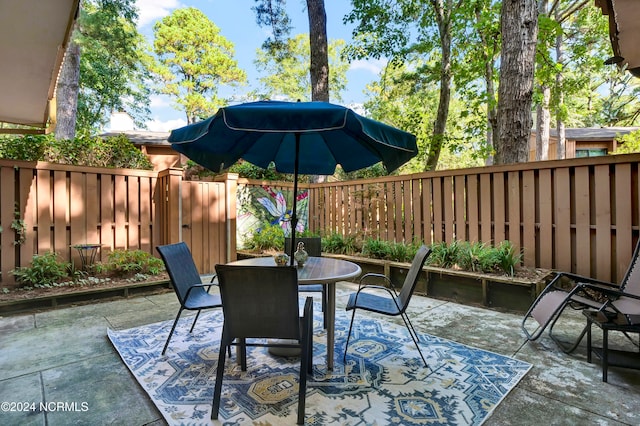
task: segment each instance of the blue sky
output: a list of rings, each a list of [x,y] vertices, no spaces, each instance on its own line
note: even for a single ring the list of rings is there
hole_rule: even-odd
[[[153,41],[153,24],[176,9],[184,7],[196,7],[206,14],[210,20],[221,29],[221,34],[233,43],[236,51],[235,59],[248,76],[248,85],[243,88],[234,89],[234,93],[239,95],[257,86],[257,76],[253,63],[256,51],[268,36],[268,30],[257,26],[254,12],[251,8],[255,4],[253,0],[136,0],[139,11],[139,31]],[[382,61],[354,61],[347,74],[348,84],[347,90],[343,94],[343,104],[348,105],[361,104],[365,98],[364,91],[366,84],[376,80],[383,65]],[[183,113],[171,107],[169,98],[162,96],[153,96],[151,104],[151,121],[147,123],[148,129],[154,131],[166,131],[186,125],[186,119]],[[329,39],[343,39],[349,42],[353,26],[343,24],[343,18],[350,8],[350,0],[325,0],[327,19],[327,32]],[[287,8],[294,28],[291,35],[308,32],[308,20],[305,7],[306,0],[287,0]]]

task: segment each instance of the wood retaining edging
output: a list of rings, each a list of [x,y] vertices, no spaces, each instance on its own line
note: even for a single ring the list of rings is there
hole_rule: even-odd
[[[419,279],[415,292],[421,295],[468,305],[478,306],[503,311],[522,313],[526,312],[535,299],[547,285],[552,276],[552,271],[538,269],[538,279],[528,279],[490,274],[477,273],[425,266],[423,269],[424,273]],[[362,275],[369,273],[381,273],[390,278],[392,282],[399,286],[403,282],[411,263],[398,262],[354,256],[323,253],[324,256],[347,260],[358,264],[362,270]],[[269,256],[264,254],[258,254],[245,251],[238,251],[238,259],[259,256]],[[351,281],[357,282],[358,277]]]
[[[116,287],[92,288],[91,287],[81,288],[76,291],[49,295],[43,295],[27,299],[4,301],[0,301],[0,315],[11,315],[21,313],[26,313],[32,311],[54,309],[62,307],[80,304],[87,304],[97,300],[104,301],[110,299],[126,298],[169,291],[171,290],[171,285],[169,279],[160,281],[133,283]]]

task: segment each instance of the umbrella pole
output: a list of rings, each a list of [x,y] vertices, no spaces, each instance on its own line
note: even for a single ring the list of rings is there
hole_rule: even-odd
[[[290,261],[292,266],[294,263],[294,254],[296,250],[296,240],[295,242],[297,223],[297,203],[298,181],[299,158],[300,140],[300,133],[296,131],[295,136],[295,147],[294,170],[294,178],[293,201],[292,221],[291,234]]]

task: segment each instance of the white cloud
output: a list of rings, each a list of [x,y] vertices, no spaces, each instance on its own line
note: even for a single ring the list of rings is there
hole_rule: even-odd
[[[138,13],[139,17],[138,22],[138,27],[143,27],[148,24],[159,18],[161,18],[170,14],[172,10],[183,6],[178,0],[137,0]]]
[[[156,118],[145,123],[148,130],[156,132],[168,132],[174,129],[186,126],[187,124],[186,119],[174,119],[166,121],[162,121]]]
[[[357,60],[353,61],[350,65],[350,70],[363,70],[368,71],[378,76],[380,73],[387,64],[388,61],[385,59],[369,59],[367,60]]]
[[[169,107],[171,104],[169,100],[169,97],[165,95],[151,95],[150,98],[150,103],[149,107],[153,109],[154,108],[162,108]]]

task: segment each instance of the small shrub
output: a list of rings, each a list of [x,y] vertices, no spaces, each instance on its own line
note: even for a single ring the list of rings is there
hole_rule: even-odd
[[[363,243],[362,254],[368,257],[378,259],[386,259],[390,258],[390,248],[387,242],[383,240],[375,239],[371,238],[367,238]]]
[[[502,241],[497,249],[498,264],[502,270],[508,275],[513,276],[515,272],[515,269],[519,266],[522,259],[522,253],[517,253],[510,241]]]
[[[109,253],[107,262],[101,266],[101,270],[106,273],[118,276],[127,276],[140,273],[145,274],[155,275],[164,270],[164,264],[160,259],[153,257],[150,253],[140,250],[130,250],[118,249]]]
[[[32,260],[29,266],[16,268],[12,271],[18,283],[24,286],[41,287],[50,287],[63,280],[68,277],[69,262],[60,262],[55,252],[48,252],[40,255],[34,255]]]
[[[322,245],[323,251],[330,253],[351,255],[359,251],[357,238],[354,236],[346,236],[336,233],[331,233],[322,238]]]
[[[457,241],[453,241],[450,245],[445,242],[437,242],[431,245],[432,252],[427,260],[428,264],[436,267],[445,268],[450,268],[456,265],[458,258],[459,245]]]
[[[266,250],[284,251],[284,237],[285,239],[284,231],[279,225],[267,225],[264,227],[259,229],[251,235],[251,238],[245,241],[245,248],[251,250],[257,250],[261,251]]]
[[[415,256],[418,248],[417,244],[409,244],[393,242],[389,244],[389,250],[390,260],[400,262],[411,262]]]

